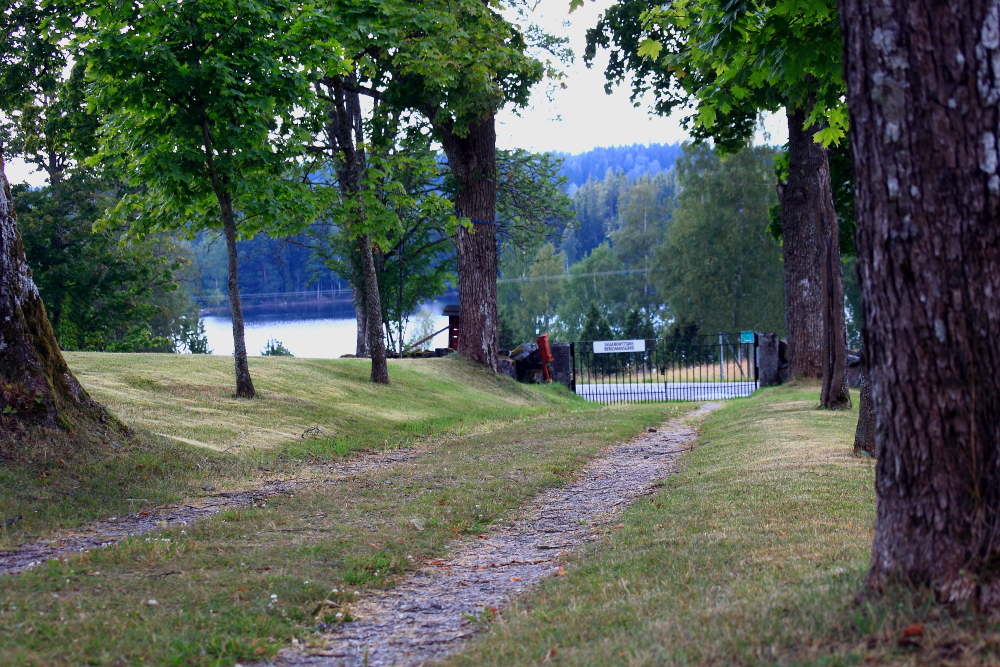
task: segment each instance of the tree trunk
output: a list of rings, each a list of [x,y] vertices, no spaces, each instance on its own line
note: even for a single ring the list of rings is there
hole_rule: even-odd
[[[1000,364],[997,334],[1000,321],[1000,182],[997,131],[1000,112],[1000,10],[996,1],[914,3],[907,0],[840,0],[857,195],[857,248],[865,317],[864,340],[875,412],[877,518],[866,591],[877,594],[890,579],[903,585],[933,588],[940,602],[954,604],[976,603],[983,611],[1000,612]]]
[[[230,304],[234,345],[234,358],[236,389],[236,395],[245,398],[255,398],[255,390],[249,372],[245,340],[244,324],[238,278],[238,257],[236,243],[236,224],[231,195],[226,186],[224,180],[216,171],[214,159],[215,155],[210,123],[206,112],[202,107],[201,118],[201,129],[208,176],[220,208],[226,245],[228,270],[227,283]]]
[[[854,454],[866,453],[873,457],[876,457],[875,434],[875,414],[871,396],[871,391],[867,366],[866,352],[863,347],[860,352],[860,390],[859,413],[854,443]]]
[[[356,316],[357,327],[356,348],[355,356],[358,358],[368,358],[367,323],[367,317],[364,302],[364,297],[363,290],[357,286],[352,284],[352,291]]]
[[[835,409],[851,406],[847,375],[847,343],[842,270],[839,245],[839,227],[834,209],[828,157],[825,149],[813,140],[816,128],[805,129],[806,113],[802,108],[787,113],[789,132],[789,178],[781,193],[784,246],[786,295],[792,375],[823,378],[820,406]]]
[[[339,159],[337,170],[339,187],[345,200],[361,200],[363,186],[362,177],[365,167],[360,100],[358,92],[346,89],[344,77],[332,77],[327,81],[334,94],[334,100],[329,112],[330,120],[328,133],[335,153]],[[389,384],[379,289],[373,256],[370,235],[362,234],[358,238],[364,310],[364,331],[367,356],[372,360],[371,376],[372,383]],[[357,209],[358,215],[365,216],[364,207],[359,203]],[[352,226],[361,227],[364,220],[359,218]],[[360,349],[361,325],[360,319],[358,334]]]
[[[820,160],[817,152],[823,149],[812,141],[812,133],[804,129],[805,114],[801,111],[788,110],[787,117],[789,137],[789,173],[787,183],[778,188],[781,214],[788,353],[791,377],[819,378],[823,376],[823,343],[822,326],[823,300],[820,225],[816,219],[821,215],[823,187],[819,182]]]
[[[375,265],[371,243],[368,235],[361,235],[358,240],[364,275],[364,296],[367,344],[372,359],[370,378],[372,382],[380,384],[389,384],[389,378],[387,368],[387,358],[382,324],[382,312],[378,287]]]
[[[492,224],[495,220],[496,190],[496,143],[495,120],[493,114],[470,127],[464,137],[453,133],[451,126],[437,126],[449,164],[459,183],[455,204],[456,214],[474,220],[471,231],[461,226],[455,234],[460,302],[460,326],[458,351],[496,371],[498,367],[498,323],[497,290],[498,259],[495,228]]]
[[[226,242],[228,271],[228,278],[227,282],[231,312],[233,337],[234,341],[234,357],[236,388],[236,395],[245,398],[255,398],[255,389],[249,372],[245,336],[245,331],[241,300],[238,281],[238,256],[236,242],[236,226],[231,210],[226,213],[224,204],[224,233]]]
[[[0,460],[12,455],[14,446],[30,436],[32,429],[56,430],[75,435],[72,445],[79,446],[82,437],[100,436],[105,424],[119,433],[128,431],[88,395],[67,366],[46,316],[45,309],[26,262],[23,245],[18,231],[10,189],[2,168],[2,154],[0,154]],[[49,436],[43,435],[39,442],[52,441]]]

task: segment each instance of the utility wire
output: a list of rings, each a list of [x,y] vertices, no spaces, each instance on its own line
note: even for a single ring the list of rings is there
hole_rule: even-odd
[[[516,283],[546,280],[554,280],[595,277],[617,275],[649,273],[649,268],[572,274],[563,274],[543,276],[498,279],[496,283]],[[247,293],[241,294],[241,299],[277,298],[314,297],[318,299],[323,296],[335,297],[341,295],[353,295],[353,289],[324,289],[319,290],[288,292],[258,293]],[[228,294],[219,294],[217,295],[201,295],[193,296],[192,299],[198,301],[228,301]]]
[[[596,272],[573,274],[562,274],[545,276],[499,279],[497,283],[508,283],[529,282],[533,281],[593,277],[639,273],[648,273],[651,269],[646,269],[636,269],[612,271]]]

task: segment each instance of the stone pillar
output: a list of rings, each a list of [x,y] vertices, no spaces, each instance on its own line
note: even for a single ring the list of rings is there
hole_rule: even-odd
[[[759,333],[758,337],[757,360],[760,387],[780,384],[779,371],[780,367],[779,350],[779,340],[776,333]]]
[[[569,343],[557,343],[550,346],[554,357],[551,363],[551,376],[553,381],[561,383],[570,389],[572,382],[572,367]]]

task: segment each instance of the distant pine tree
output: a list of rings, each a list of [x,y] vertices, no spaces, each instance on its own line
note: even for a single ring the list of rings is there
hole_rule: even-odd
[[[595,302],[592,301],[586,316],[581,336],[583,340],[590,341],[609,340],[613,337],[610,325],[605,316],[600,313]]]
[[[587,152],[575,155],[565,154],[555,154],[563,160],[562,173],[568,180],[571,196],[590,179],[601,180],[609,170],[613,173],[621,171],[628,180],[635,180],[645,175],[653,175],[670,169],[681,154],[681,144],[653,144],[647,145],[635,144],[630,146],[599,147]]]

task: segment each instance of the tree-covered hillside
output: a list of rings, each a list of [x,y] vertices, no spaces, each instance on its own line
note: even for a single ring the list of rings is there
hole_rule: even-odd
[[[609,173],[624,172],[625,179],[634,181],[646,175],[652,176],[671,168],[680,156],[682,151],[680,144],[634,144],[630,146],[597,147],[590,151],[574,155],[561,153],[555,155],[563,160],[562,174],[567,178],[569,191],[571,196],[590,179],[601,180]]]

